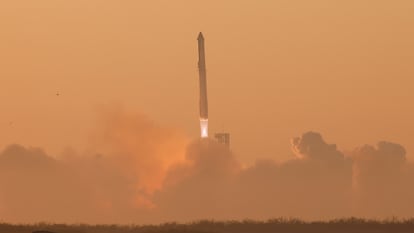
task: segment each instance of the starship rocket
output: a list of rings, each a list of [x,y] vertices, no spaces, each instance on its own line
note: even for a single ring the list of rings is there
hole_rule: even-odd
[[[208,110],[207,91],[206,68],[205,57],[205,53],[204,38],[202,33],[200,32],[198,36],[198,48],[199,58],[198,62],[199,74],[200,100],[199,98],[200,116],[200,121],[201,137],[203,138],[207,138],[208,136]]]

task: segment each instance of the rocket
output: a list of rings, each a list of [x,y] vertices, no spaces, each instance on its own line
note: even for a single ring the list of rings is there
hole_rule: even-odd
[[[200,119],[208,119],[208,112],[207,91],[206,68],[205,57],[205,53],[204,38],[202,33],[200,31],[198,38],[198,46],[199,58],[198,62],[199,74],[200,99]]]
[[[198,62],[199,74],[200,100],[199,98],[200,115],[200,119],[201,137],[203,138],[207,138],[208,136],[208,110],[207,91],[206,68],[205,57],[205,53],[204,38],[202,33],[200,32],[198,36],[198,50],[199,58]]]

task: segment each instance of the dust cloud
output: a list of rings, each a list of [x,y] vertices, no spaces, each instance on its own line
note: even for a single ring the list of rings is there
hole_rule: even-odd
[[[321,134],[314,132],[307,132],[291,141],[292,151],[295,156],[283,163],[258,159],[254,165],[244,168],[230,149],[210,139],[202,140],[191,140],[180,130],[160,125],[141,114],[130,113],[122,109],[110,109],[103,112],[90,139],[89,147],[81,151],[69,148],[59,155],[49,156],[43,149],[14,144],[4,148],[0,155],[0,213],[2,221],[17,223],[46,222],[85,223],[156,223],[168,221],[189,221],[203,219],[227,220],[232,219],[263,219],[279,217],[298,217],[306,220],[327,219],[353,216],[383,218],[392,216],[403,217],[411,216],[414,211],[412,204],[414,191],[409,182],[414,178],[414,167],[406,158],[406,151],[403,146],[389,142],[379,142],[377,146],[365,145],[345,154],[337,149],[336,145],[325,142]]]

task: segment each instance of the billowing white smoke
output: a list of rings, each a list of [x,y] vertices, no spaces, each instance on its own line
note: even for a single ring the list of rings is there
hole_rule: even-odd
[[[292,140],[292,148],[296,156],[287,162],[277,163],[272,160],[259,160],[252,166],[243,168],[228,147],[208,139],[189,142],[179,131],[159,126],[141,115],[129,114],[122,111],[110,111],[104,114],[103,124],[98,130],[93,144],[87,154],[80,154],[68,149],[63,156],[50,157],[42,150],[13,144],[0,153],[0,215],[3,222],[35,222],[39,221],[77,223],[157,223],[165,221],[187,221],[201,219],[265,219],[283,216],[310,219],[323,219],[353,216],[371,217],[410,216],[414,215],[414,190],[411,185],[414,175],[414,166],[407,161],[404,148],[397,144],[382,141],[377,147],[365,146],[357,149],[349,156],[345,156],[332,144],[327,144],[319,133],[310,132]]]

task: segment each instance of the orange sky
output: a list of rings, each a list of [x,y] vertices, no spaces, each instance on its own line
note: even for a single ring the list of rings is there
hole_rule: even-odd
[[[88,136],[101,106],[119,104],[132,111],[142,112],[161,124],[182,128],[190,137],[199,137],[198,106],[197,33],[202,30],[206,38],[210,123],[210,132],[225,130],[231,133],[232,147],[241,161],[248,163],[263,157],[285,159],[291,156],[289,139],[308,130],[320,131],[328,142],[337,143],[340,149],[347,149],[362,144],[385,140],[401,143],[407,148],[409,157],[414,148],[412,141],[414,134],[412,101],[414,97],[414,2],[410,0],[389,1],[385,0],[342,1],[320,0],[249,1],[245,0],[174,1],[162,0],[145,1],[73,0],[16,0],[0,2],[0,147],[14,142],[26,145],[45,147],[48,153],[57,153],[69,145],[81,150],[86,146]]]

